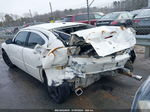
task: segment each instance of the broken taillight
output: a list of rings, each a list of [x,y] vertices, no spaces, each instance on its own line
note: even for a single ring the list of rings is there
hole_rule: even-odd
[[[113,21],[112,23],[111,21],[111,25],[115,25],[119,23],[117,21]]]
[[[133,20],[134,23],[139,23],[141,21],[139,20]]]

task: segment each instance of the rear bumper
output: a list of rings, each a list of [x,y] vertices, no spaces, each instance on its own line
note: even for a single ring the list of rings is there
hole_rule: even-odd
[[[119,55],[115,57],[110,56],[108,57],[104,57],[99,59],[91,58],[73,58],[72,61],[71,68],[75,74],[76,74],[82,77],[85,77],[85,74],[95,74],[107,71],[110,71],[115,70],[119,68],[123,68],[127,61],[130,57],[130,55],[128,54],[122,54],[124,55]]]

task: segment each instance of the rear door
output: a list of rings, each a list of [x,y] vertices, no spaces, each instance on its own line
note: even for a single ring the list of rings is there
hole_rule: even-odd
[[[30,74],[34,77],[40,80],[41,79],[40,74],[40,68],[42,64],[41,62],[41,58],[40,54],[35,52],[34,49],[37,44],[41,45],[41,46],[46,44],[47,41],[46,40],[47,38],[41,33],[37,31],[33,31],[29,33],[31,34],[29,35],[26,47],[23,50],[23,56],[25,65],[29,74]]]
[[[24,65],[23,56],[23,49],[25,45],[26,39],[27,41],[28,32],[24,31],[20,31],[22,32],[19,32],[13,40],[13,44],[11,44],[9,45],[9,49],[10,55],[9,56],[13,64],[14,64],[18,67],[25,71],[26,71],[26,69]]]

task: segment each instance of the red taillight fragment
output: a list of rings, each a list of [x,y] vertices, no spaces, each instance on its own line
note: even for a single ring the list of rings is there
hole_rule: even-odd
[[[115,25],[119,23],[117,21],[113,21],[112,23],[111,21],[111,25]]]
[[[139,23],[141,21],[139,20],[133,20],[134,23]]]

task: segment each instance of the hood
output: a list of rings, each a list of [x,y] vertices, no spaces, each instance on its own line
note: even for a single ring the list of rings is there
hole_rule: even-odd
[[[78,35],[76,36],[81,37],[87,42],[85,43],[90,43],[93,47],[99,56],[106,56],[119,51],[129,48],[133,47],[136,43],[135,34],[133,29],[129,28],[113,26],[100,26],[102,27],[97,27],[85,30],[79,31],[72,33],[74,35]]]

